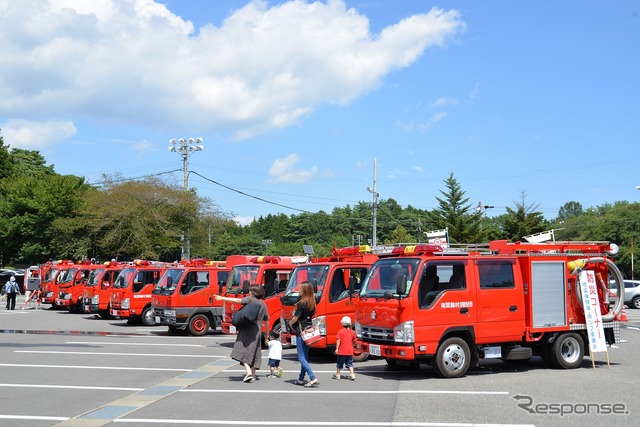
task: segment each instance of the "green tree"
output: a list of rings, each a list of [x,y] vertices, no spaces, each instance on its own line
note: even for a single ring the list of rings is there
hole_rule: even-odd
[[[542,213],[536,211],[539,205],[526,203],[526,192],[522,190],[520,202],[514,202],[515,209],[507,207],[507,214],[501,218],[504,235],[513,242],[522,240],[524,236],[538,233],[544,231],[548,224],[544,219]]]
[[[454,243],[476,243],[482,240],[480,230],[480,214],[476,212],[469,203],[469,198],[464,197],[465,193],[452,172],[446,180],[444,180],[446,191],[439,190],[443,197],[435,197],[438,202],[438,207],[429,213],[429,219],[435,229],[441,229],[448,228],[450,241]]]
[[[168,184],[156,178],[134,181],[117,182],[106,177],[104,186],[101,190],[90,193],[86,201],[83,212],[88,229],[95,239],[97,245],[103,254],[122,259],[140,258],[157,259],[163,254],[178,259],[182,247],[181,236],[185,230],[191,235],[197,221],[199,212],[203,211],[202,206],[205,201],[192,192],[186,192],[176,186]]]
[[[582,215],[583,211],[582,205],[579,202],[573,201],[565,203],[559,210],[556,221],[561,222],[569,220],[571,218],[576,217]]]

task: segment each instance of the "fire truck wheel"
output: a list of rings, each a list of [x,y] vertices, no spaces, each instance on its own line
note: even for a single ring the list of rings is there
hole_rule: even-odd
[[[433,366],[434,370],[441,376],[445,378],[457,378],[463,376],[469,367],[471,360],[471,356],[469,347],[465,340],[459,337],[452,337],[445,340],[438,348]]]
[[[144,326],[152,326],[156,324],[155,321],[154,311],[152,307],[153,306],[147,306],[143,311],[141,317],[141,321]]]
[[[189,323],[189,331],[191,335],[196,336],[201,336],[206,335],[209,330],[210,326],[210,322],[208,317],[203,314],[195,314],[191,319]]]
[[[550,354],[553,364],[562,369],[573,369],[578,367],[581,365],[584,355],[584,341],[580,335],[572,332],[560,335],[555,341],[552,346]]]

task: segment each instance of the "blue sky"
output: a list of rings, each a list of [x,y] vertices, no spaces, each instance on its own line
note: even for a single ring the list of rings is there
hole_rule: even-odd
[[[145,0],[0,0],[0,132],[10,147],[39,150],[58,173],[84,176],[88,182],[99,182],[104,173],[134,178],[182,168],[181,156],[166,149],[171,138],[203,137],[204,150],[189,157],[189,185],[243,222],[265,214],[315,212],[371,200],[375,160],[378,197],[424,209],[434,209],[444,181],[452,171],[472,204],[492,205],[488,216],[503,214],[526,194],[526,200],[551,220],[565,202],[578,201],[586,208],[622,200],[639,201],[640,67],[640,4],[635,1],[568,1],[556,2],[384,0],[271,1]],[[168,176],[181,186],[181,171]]]

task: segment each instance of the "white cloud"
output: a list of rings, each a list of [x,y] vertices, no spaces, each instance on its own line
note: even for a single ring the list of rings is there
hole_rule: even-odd
[[[317,169],[315,166],[308,170],[295,169],[295,167],[299,161],[299,159],[297,155],[293,153],[282,159],[276,159],[269,170],[269,176],[272,177],[274,182],[279,183],[302,183],[306,182],[317,173]]]
[[[459,101],[455,98],[445,97],[441,97],[435,101],[430,104],[431,107],[436,107],[454,106],[458,105]]]
[[[413,15],[375,34],[370,32],[368,17],[347,8],[342,0],[315,2],[292,1],[272,6],[266,1],[256,0],[236,10],[219,26],[207,25],[195,31],[193,25],[152,0],[0,0],[0,62],[11,66],[0,67],[0,117],[39,121],[49,117],[65,118],[81,114],[88,118],[117,120],[169,129],[187,127],[196,130],[226,130],[241,138],[294,124],[324,103],[344,104],[376,88],[384,76],[393,70],[411,65],[431,46],[439,46],[465,29],[458,13],[434,8],[427,13]]]
[[[413,170],[419,172],[423,172],[424,170],[424,168],[420,166],[416,166],[418,165],[412,167]]]
[[[66,121],[54,121],[38,122],[26,120],[15,119],[11,119],[0,125],[0,129],[2,133],[5,144],[15,148],[40,151],[49,147],[76,134],[76,128],[72,122]]]
[[[233,218],[234,223],[235,222],[241,226],[246,226],[251,224],[255,219],[254,217],[246,216],[237,216]]]

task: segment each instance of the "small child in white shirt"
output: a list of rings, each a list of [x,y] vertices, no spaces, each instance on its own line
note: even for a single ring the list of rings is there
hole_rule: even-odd
[[[279,339],[279,333],[275,331],[270,331],[268,338],[268,365],[270,369],[270,373],[266,378],[280,378],[283,372],[283,368],[279,366],[282,358],[282,345]]]

